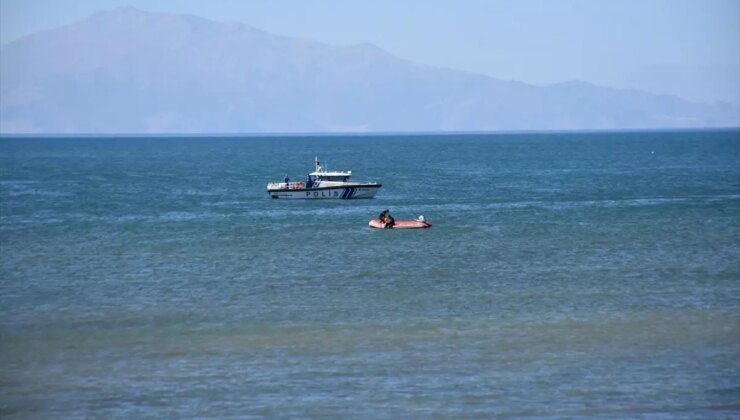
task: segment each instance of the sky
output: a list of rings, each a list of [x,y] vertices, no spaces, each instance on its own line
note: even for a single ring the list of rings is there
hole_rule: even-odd
[[[740,0],[529,0],[507,1],[485,0],[383,0],[363,1],[341,0],[43,0],[0,0],[0,44],[6,44],[25,35],[81,20],[95,12],[127,5],[150,11],[192,14],[214,20],[243,22],[271,33],[313,39],[335,45],[346,45],[367,42],[374,44],[397,56],[419,63],[445,67],[540,85],[579,80],[612,87],[639,89],[654,93],[672,94],[696,102],[722,101],[740,103]]]

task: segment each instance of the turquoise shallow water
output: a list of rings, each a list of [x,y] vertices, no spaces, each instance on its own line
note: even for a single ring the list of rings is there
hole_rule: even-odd
[[[240,138],[0,138],[0,416],[5,417],[159,417],[272,415],[377,417],[468,416],[598,416],[737,417],[740,411],[740,131],[722,131],[413,136],[332,136]],[[377,180],[385,185],[374,200],[322,201],[271,201],[264,192],[267,181],[305,177],[316,154],[333,169],[352,170],[358,180]],[[386,207],[400,220],[424,214],[435,226],[423,231],[375,231],[366,224]]]

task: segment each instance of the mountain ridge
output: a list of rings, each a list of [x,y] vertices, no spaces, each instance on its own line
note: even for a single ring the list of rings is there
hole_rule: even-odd
[[[146,12],[129,6],[96,13],[82,21],[30,35],[0,46],[0,133],[204,133],[467,131],[721,127],[740,125],[740,115],[728,104],[695,104],[673,96],[599,86],[578,80],[543,86],[411,62],[369,43],[335,46],[307,39],[274,35],[240,22],[218,22],[191,15]]]

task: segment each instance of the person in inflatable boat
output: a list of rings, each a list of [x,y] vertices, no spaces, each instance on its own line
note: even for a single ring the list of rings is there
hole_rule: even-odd
[[[384,224],[384,228],[391,228],[395,224],[395,220],[394,219],[390,214],[389,209],[384,209],[379,216],[380,221]]]
[[[395,221],[390,212],[387,212],[384,219],[383,220],[384,224],[384,228],[391,228],[395,225]]]

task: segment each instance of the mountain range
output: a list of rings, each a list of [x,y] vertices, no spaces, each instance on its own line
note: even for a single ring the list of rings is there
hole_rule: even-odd
[[[0,133],[212,133],[469,131],[664,128],[740,126],[740,112],[735,104],[697,104],[673,96],[604,87],[577,81],[541,86],[409,62],[370,44],[334,46],[310,40],[273,35],[241,23],[217,22],[190,15],[145,12],[129,6],[95,14],[83,21],[30,35],[0,47]]]

